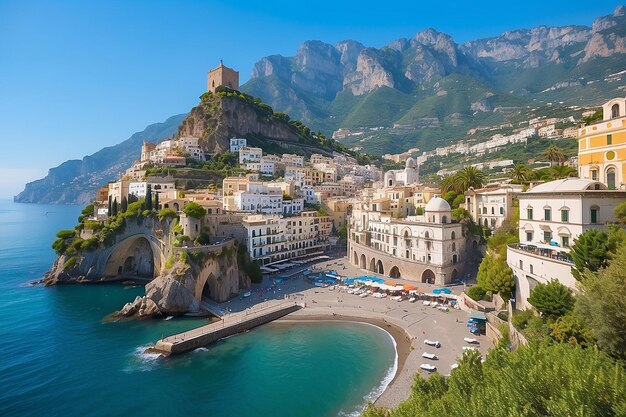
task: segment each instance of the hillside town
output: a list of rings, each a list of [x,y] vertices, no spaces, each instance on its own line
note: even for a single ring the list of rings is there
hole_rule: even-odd
[[[493,234],[515,221],[519,243],[508,244],[506,258],[515,280],[512,297],[516,309],[530,308],[527,300],[533,288],[555,279],[573,291],[577,289],[568,252],[578,237],[589,229],[601,230],[617,222],[613,208],[626,200],[626,181],[622,166],[626,158],[623,149],[626,136],[626,99],[616,98],[604,104],[602,120],[591,125],[562,130],[553,128],[561,119],[531,120],[526,128],[509,136],[496,135],[490,141],[471,146],[463,142],[435,152],[444,155],[449,152],[472,153],[488,152],[495,147],[524,141],[533,134],[548,138],[564,135],[578,137],[578,177],[572,177],[573,170],[563,178],[550,181],[481,181],[478,187],[459,190],[451,196],[444,189],[420,182],[419,165],[427,155],[417,158],[405,155],[404,168],[384,171],[372,165],[359,165],[354,157],[342,153],[301,155],[289,153],[277,154],[249,145],[246,138],[231,138],[229,150],[242,173],[237,176],[228,176],[210,188],[182,189],[172,175],[154,175],[150,169],[159,168],[161,172],[212,158],[204,153],[199,138],[185,136],[156,143],[143,142],[140,158],[117,180],[101,188],[97,194],[93,220],[102,221],[137,199],[151,199],[158,210],[172,210],[180,216],[186,246],[196,246],[200,236],[209,236],[207,243],[234,238],[245,246],[250,256],[267,275],[332,252],[345,254],[348,263],[362,270],[393,278],[442,286],[474,280],[485,249],[485,233]],[[236,89],[237,78],[231,69],[221,65],[209,73],[208,89],[215,90],[224,79]],[[202,206],[203,217],[194,219],[186,215],[183,209],[190,204]],[[473,166],[476,172],[485,166]]]

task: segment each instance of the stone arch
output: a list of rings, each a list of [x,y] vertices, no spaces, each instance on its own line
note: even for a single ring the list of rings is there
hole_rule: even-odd
[[[616,118],[620,116],[620,113],[619,104],[615,103],[617,104],[613,104],[611,108],[611,118]]]
[[[105,263],[105,277],[123,276],[149,278],[154,278],[159,274],[161,267],[161,251],[159,246],[150,236],[138,235],[127,237],[112,248],[112,250]]]
[[[358,255],[356,251],[354,251],[353,254],[353,265],[358,265],[358,261],[359,261]]]
[[[421,279],[422,283],[426,283],[433,284],[435,283],[435,275],[433,271],[429,269],[427,269],[422,273],[422,277]]]
[[[366,257],[365,254],[362,254],[360,258],[360,265],[359,265],[361,269],[366,269],[367,267]]]
[[[398,267],[397,266],[393,266],[390,271],[388,275],[392,278],[401,278],[401,274]]]
[[[378,260],[376,264],[376,272],[380,274],[384,275],[384,266],[381,260]]]
[[[616,170],[614,166],[609,166],[606,170],[605,176],[606,178],[606,184],[609,189],[616,189]]]
[[[376,266],[376,262],[375,258],[371,258],[369,265],[369,269],[371,272],[375,272],[377,271]]]
[[[454,281],[458,276],[458,271],[455,269],[454,269],[451,274],[451,280]]]

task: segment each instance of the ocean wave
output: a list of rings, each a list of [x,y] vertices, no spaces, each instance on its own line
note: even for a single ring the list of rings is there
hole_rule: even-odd
[[[198,348],[193,350],[194,353],[203,352],[207,352],[209,349],[205,347],[200,347]]]
[[[155,369],[159,364],[160,359],[164,358],[164,355],[160,353],[150,352],[145,351],[153,346],[151,345],[145,345],[143,346],[136,347],[131,356],[131,362],[124,370],[125,372],[130,373],[137,371],[144,372],[151,371]]]

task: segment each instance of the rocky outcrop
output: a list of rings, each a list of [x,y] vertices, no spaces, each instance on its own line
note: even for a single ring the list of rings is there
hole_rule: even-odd
[[[183,258],[179,256],[177,261],[152,281],[146,285],[146,293],[144,297],[139,297],[132,302],[127,304],[114,315],[122,316],[146,317],[146,311],[150,311],[150,315],[179,315],[200,310],[200,303],[203,297],[208,297],[219,302],[223,302],[238,294],[240,289],[246,289],[250,287],[250,279],[244,271],[239,268],[238,259],[239,246],[232,241],[218,250],[197,254],[193,257],[188,254]]]

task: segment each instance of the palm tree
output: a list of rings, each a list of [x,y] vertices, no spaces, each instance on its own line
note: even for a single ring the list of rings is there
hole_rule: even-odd
[[[454,187],[455,183],[455,176],[457,175],[450,175],[443,178],[440,185],[440,190],[442,195],[446,194],[449,191],[455,191]]]
[[[549,160],[550,166],[554,166],[555,163],[561,165],[565,162],[566,158],[562,150],[558,146],[554,145],[550,145],[550,147],[544,152],[544,156]]]
[[[457,192],[462,193],[471,188],[481,188],[485,183],[485,176],[483,172],[477,168],[472,166],[465,167],[455,175],[456,180],[455,184],[459,191]]]
[[[529,166],[522,164],[518,164],[513,167],[511,174],[511,179],[519,183],[523,183],[529,181],[532,176],[532,170]]]
[[[552,166],[543,176],[542,179],[551,181],[553,180],[562,179],[570,177],[577,177],[577,171],[571,167],[562,165]]]

